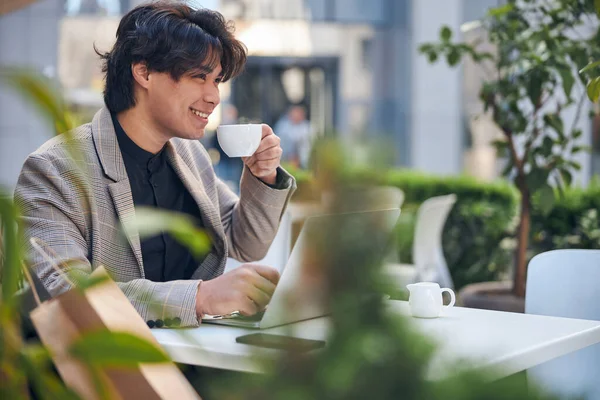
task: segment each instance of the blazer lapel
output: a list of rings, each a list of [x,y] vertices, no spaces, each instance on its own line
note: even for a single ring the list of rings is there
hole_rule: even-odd
[[[114,181],[108,185],[109,190],[119,220],[125,229],[126,236],[136,259],[141,277],[145,276],[140,242],[139,233],[135,227],[135,212],[131,188],[114,129],[110,113],[107,108],[103,108],[94,115],[92,123],[92,130],[94,145],[104,172],[108,178]]]

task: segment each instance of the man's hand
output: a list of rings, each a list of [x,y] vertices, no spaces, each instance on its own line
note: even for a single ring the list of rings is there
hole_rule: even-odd
[[[209,281],[203,281],[200,285],[196,299],[196,312],[200,319],[204,314],[215,315],[222,315],[237,311],[245,315],[252,315],[264,309],[269,302],[279,280],[279,272],[273,268],[256,264],[245,264],[237,268]]]
[[[274,134],[272,128],[265,124],[262,124],[262,139],[255,153],[250,157],[243,158],[244,163],[247,165],[253,175],[270,185],[275,185],[277,174],[277,169],[280,165],[282,150],[280,146],[280,138]]]

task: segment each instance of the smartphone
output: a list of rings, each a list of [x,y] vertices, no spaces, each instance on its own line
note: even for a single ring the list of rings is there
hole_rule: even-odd
[[[326,341],[299,338],[287,336],[262,333],[251,334],[237,337],[236,342],[260,347],[285,350],[299,352],[304,352],[324,347]]]

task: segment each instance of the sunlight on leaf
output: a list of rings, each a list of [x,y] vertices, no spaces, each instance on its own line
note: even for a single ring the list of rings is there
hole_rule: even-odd
[[[53,125],[57,134],[69,131],[76,126],[75,118],[68,112],[63,102],[59,101],[60,96],[43,78],[30,71],[26,71],[10,68],[2,68],[0,71],[0,79],[24,97],[27,102],[37,108]]]
[[[592,69],[600,66],[600,61],[595,61],[597,62],[593,62],[587,65],[578,72],[581,74],[588,71]]]
[[[155,363],[168,362],[169,358],[162,350],[154,344],[146,340],[132,334],[123,332],[113,332],[105,330],[95,332],[86,334],[71,345],[69,351],[72,356],[83,362],[100,367],[135,367],[140,363]]]
[[[20,277],[21,259],[21,247],[19,243],[17,232],[17,211],[9,197],[0,192],[0,231],[3,235],[0,241],[4,248],[0,250],[0,257],[3,253],[3,258],[0,262],[2,266],[0,270],[0,282],[2,282],[2,302],[10,308],[15,300],[14,293],[17,291]]]
[[[488,10],[488,15],[494,17],[499,17],[503,16],[508,13],[514,9],[514,6],[511,4],[506,4],[506,5]]]
[[[588,97],[591,101],[596,102],[600,96],[600,77],[596,77],[589,82],[587,86],[587,93]]]
[[[184,214],[160,210],[148,207],[138,207],[135,211],[136,217],[135,222],[131,224],[123,226],[126,234],[131,234],[137,231],[141,238],[150,237],[165,232],[169,232],[177,240],[188,248],[196,257],[200,257],[208,253],[211,247],[211,241],[209,236],[204,230],[197,228],[190,218]]]
[[[100,275],[90,275],[89,278],[81,280],[78,281],[78,287],[83,290],[88,289],[95,286],[111,280],[111,279],[108,275],[104,274]]]

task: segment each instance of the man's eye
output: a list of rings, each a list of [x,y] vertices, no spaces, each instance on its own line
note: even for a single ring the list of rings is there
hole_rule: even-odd
[[[215,81],[216,84],[220,84],[222,82],[222,78],[216,78]]]
[[[199,75],[195,75],[194,78],[198,78],[204,80],[206,80],[206,74],[197,74]]]

